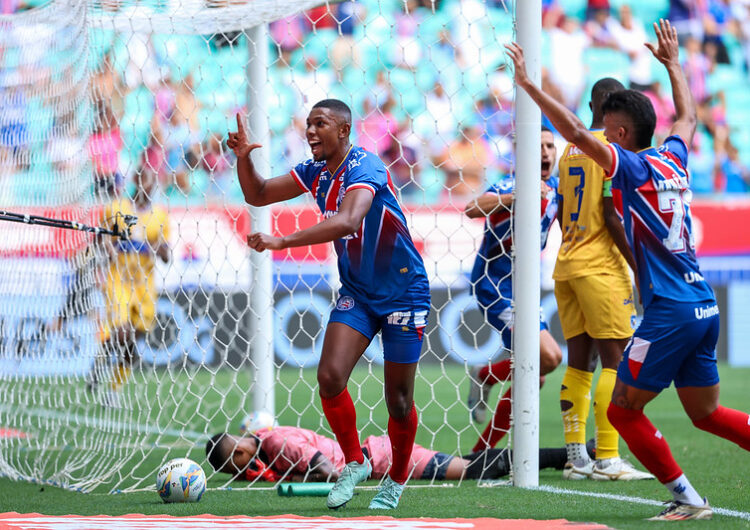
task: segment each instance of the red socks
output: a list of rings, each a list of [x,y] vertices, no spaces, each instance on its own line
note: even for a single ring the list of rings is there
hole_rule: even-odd
[[[404,484],[408,477],[410,471],[409,466],[418,424],[418,418],[416,409],[413,403],[410,412],[403,418],[398,419],[390,417],[388,423],[388,434],[391,444],[393,461],[389,474],[391,479],[400,484]]]
[[[663,484],[673,481],[682,475],[682,470],[673,458],[670,448],[659,431],[653,425],[641,410],[626,409],[610,403],[607,413],[608,419],[626,442],[630,450],[643,465]]]
[[[327,420],[344,454],[346,463],[354,461],[361,464],[364,460],[356,424],[356,412],[352,399],[346,387],[341,393],[332,398],[324,398],[321,396],[322,407]]]
[[[726,439],[735,443],[744,449],[750,451],[750,418],[748,414],[737,410],[719,406],[715,411],[705,418],[693,422],[695,426],[702,430],[706,431]]]
[[[512,403],[511,398],[511,388],[508,389],[498,402],[495,412],[490,423],[488,424],[472,450],[472,452],[476,452],[495,447],[498,442],[509,432]]]
[[[505,359],[507,360],[500,361],[488,366],[484,366],[478,373],[479,383],[487,384],[491,385],[508,380],[511,370],[511,359]]]

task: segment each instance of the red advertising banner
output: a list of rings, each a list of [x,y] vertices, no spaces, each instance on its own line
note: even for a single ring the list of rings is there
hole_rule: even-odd
[[[481,236],[481,222],[467,220],[459,207],[447,204],[427,207],[404,207],[414,241],[427,261],[470,261]],[[240,205],[222,206],[200,206],[169,208],[172,225],[173,252],[178,256],[213,253],[216,246],[227,243],[226,238],[214,238],[208,231],[217,230],[226,234],[233,233],[231,245],[242,244],[250,230],[250,217],[246,208]],[[698,256],[736,255],[750,254],[750,198],[717,200],[695,199],[691,205]],[[7,222],[1,222],[0,256],[67,257],[82,249],[92,238],[91,234],[67,230]],[[290,206],[276,205],[271,208],[275,235],[285,235],[313,225],[321,219],[316,208],[305,205]],[[332,260],[332,245],[323,244],[274,252],[275,261],[322,263]],[[99,210],[84,210],[78,206],[58,209],[40,208],[16,210],[25,213],[72,220],[93,225],[99,223]]]

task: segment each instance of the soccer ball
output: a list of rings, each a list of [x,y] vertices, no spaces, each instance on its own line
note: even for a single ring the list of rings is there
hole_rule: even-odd
[[[182,502],[196,502],[200,500],[206,489],[206,477],[202,468],[195,462],[187,458],[177,458],[169,461],[161,467],[157,474],[156,483],[157,492],[165,503]]]
[[[249,433],[253,433],[259,430],[269,428],[278,427],[278,424],[273,416],[268,412],[260,410],[261,411],[255,411],[246,416],[242,421],[239,428],[241,434]]]

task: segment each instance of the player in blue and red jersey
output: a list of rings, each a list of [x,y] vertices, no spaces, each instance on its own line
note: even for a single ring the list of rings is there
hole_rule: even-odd
[[[363,454],[357,429],[355,407],[347,389],[349,375],[377,332],[381,331],[385,359],[384,378],[386,402],[389,414],[388,432],[393,448],[393,466],[370,505],[371,509],[391,509],[397,506],[408,476],[410,457],[417,429],[417,414],[413,400],[414,381],[430,305],[429,285],[423,262],[412,240],[387,169],[378,156],[350,144],[351,110],[340,100],[328,99],[316,103],[308,116],[306,134],[313,158],[298,165],[286,175],[266,180],[257,173],[249,156],[250,152],[261,145],[249,143],[239,114],[237,118],[238,133],[229,133],[228,144],[238,157],[238,176],[246,201],[257,207],[290,199],[307,192],[312,194],[324,217],[317,225],[283,237],[254,232],[248,236],[248,245],[257,252],[333,242],[338,256],[338,268],[342,285],[337,303],[329,319],[317,374],[323,411],[341,447],[347,463],[328,497],[327,504],[332,510],[341,507],[352,498],[355,486],[370,476],[373,466]]]
[[[522,49],[515,44],[505,46],[516,67],[516,81],[540,107],[564,137],[588,155],[607,171],[615,187],[622,191],[626,234],[635,259],[644,309],[644,318],[624,353],[607,415],[634,454],[672,493],[674,501],[652,520],[710,519],[713,512],[707,501],[698,494],[674,459],[667,443],[643,412],[644,406],[673,382],[685,410],[696,427],[734,442],[750,451],[750,427],[748,414],[721,406],[719,402],[719,380],[716,362],[715,347],[719,332],[719,315],[713,291],[701,275],[695,256],[689,205],[691,196],[687,166],[688,146],[692,141],[697,122],[695,105],[679,63],[677,33],[667,20],[653,25],[659,43],[646,45],[666,68],[671,81],[676,117],[670,135],[658,149],[650,147],[656,120],[651,102],[640,93],[628,90],[611,94],[603,105],[605,134],[610,146],[600,143],[574,115],[540,90],[527,76]]]
[[[510,178],[493,186],[466,206],[465,213],[470,218],[486,217],[484,235],[472,270],[471,281],[480,309],[485,315],[488,322],[500,332],[505,348],[511,348],[513,321],[513,285],[512,276],[513,262],[510,252],[512,242],[511,219],[514,196],[515,178]],[[550,228],[556,217],[557,211],[556,191],[558,179],[552,175],[557,155],[553,133],[544,127],[541,134],[541,248],[545,247]],[[487,395],[494,384],[506,381],[511,374],[511,359],[505,358],[497,362],[472,369],[468,402],[474,420],[481,423],[485,420]],[[472,450],[476,452],[496,445],[509,430],[511,411],[511,388],[499,400],[491,422],[487,426]],[[562,360],[562,352],[549,331],[545,320],[540,317],[540,373],[542,378],[556,368]]]

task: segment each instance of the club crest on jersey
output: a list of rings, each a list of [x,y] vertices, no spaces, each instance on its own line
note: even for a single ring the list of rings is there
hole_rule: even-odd
[[[347,311],[353,308],[355,304],[355,302],[353,298],[349,296],[344,296],[339,298],[336,305],[336,309],[343,311]]]

